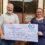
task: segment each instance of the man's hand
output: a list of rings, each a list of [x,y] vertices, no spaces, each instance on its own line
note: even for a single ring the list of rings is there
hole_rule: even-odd
[[[2,39],[4,39],[4,35],[2,33],[1,38]]]
[[[0,26],[0,39],[4,39],[4,36],[2,28]]]
[[[39,36],[43,36],[43,34],[40,30],[38,33]]]

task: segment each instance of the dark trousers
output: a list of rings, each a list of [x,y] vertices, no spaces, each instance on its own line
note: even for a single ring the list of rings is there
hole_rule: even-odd
[[[34,42],[28,42],[28,45],[38,45],[38,43]]]
[[[15,41],[9,40],[1,40],[1,45],[13,45]]]
[[[0,38],[0,45],[2,45],[2,42]]]

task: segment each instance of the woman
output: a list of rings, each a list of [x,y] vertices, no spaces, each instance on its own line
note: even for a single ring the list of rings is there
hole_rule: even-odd
[[[38,38],[39,36],[38,41],[38,45],[45,45],[45,20],[43,10],[44,9],[38,8],[36,12],[36,17],[31,20],[31,23],[34,24],[38,24]]]

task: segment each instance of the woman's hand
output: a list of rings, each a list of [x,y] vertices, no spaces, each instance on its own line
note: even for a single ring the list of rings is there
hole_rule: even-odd
[[[38,33],[39,36],[43,36],[43,34],[40,30]]]

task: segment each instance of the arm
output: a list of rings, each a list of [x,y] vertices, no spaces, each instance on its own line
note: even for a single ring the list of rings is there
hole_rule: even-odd
[[[1,20],[2,22],[0,24],[0,30],[1,40],[2,38],[3,40],[4,36],[3,32],[4,34],[3,29],[3,25],[4,19],[3,14]]]
[[[45,36],[45,30],[43,33],[43,36]]]
[[[3,33],[2,27],[0,25],[0,38],[3,39],[4,38]]]
[[[44,22],[42,26],[41,25],[39,26],[40,28],[38,34],[41,36],[45,36],[45,27]],[[41,26],[42,27],[40,27],[40,26]]]

